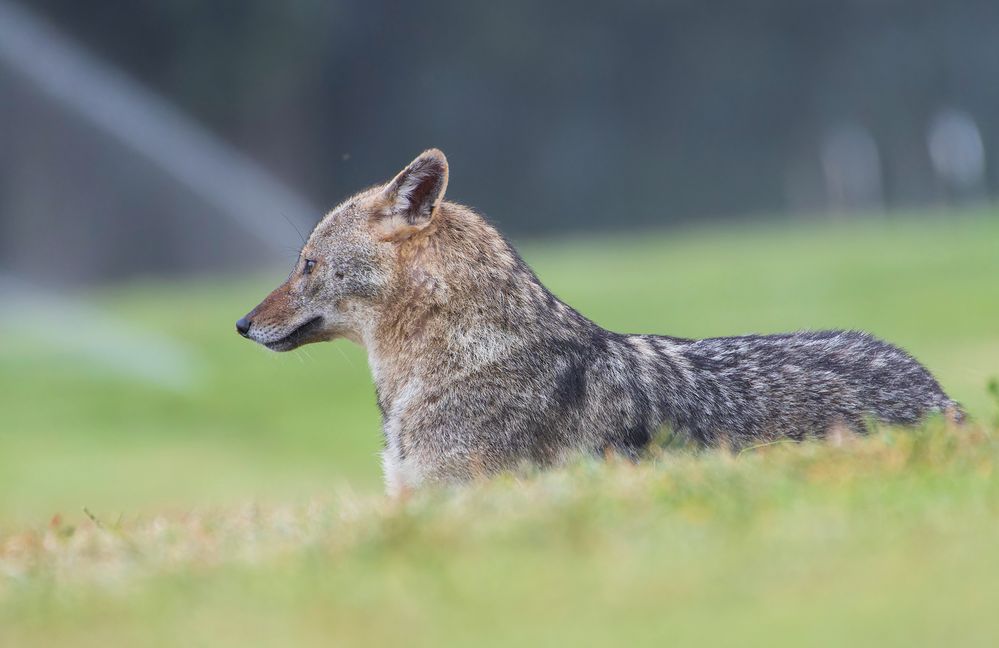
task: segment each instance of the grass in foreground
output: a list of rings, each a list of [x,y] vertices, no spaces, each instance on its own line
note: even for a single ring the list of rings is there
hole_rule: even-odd
[[[886,430],[871,437],[759,447],[736,455],[723,451],[665,452],[638,464],[591,461],[548,473],[504,477],[453,492],[425,492],[403,502],[345,493],[335,498],[277,505],[257,504],[113,519],[54,520],[46,527],[9,535],[0,543],[0,640],[12,645],[435,645],[601,644],[774,645],[994,645],[999,635],[999,480],[999,443],[982,427],[955,429],[936,424],[914,431]]]

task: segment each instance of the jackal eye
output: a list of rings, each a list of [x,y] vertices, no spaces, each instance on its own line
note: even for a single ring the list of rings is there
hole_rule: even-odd
[[[303,274],[307,275],[312,273],[316,263],[315,261],[310,259],[306,259],[304,263],[303,270]]]

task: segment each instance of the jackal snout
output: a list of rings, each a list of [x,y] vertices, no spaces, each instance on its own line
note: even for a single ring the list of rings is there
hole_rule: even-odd
[[[276,351],[287,351],[307,343],[317,341],[323,337],[324,317],[296,303],[301,300],[292,299],[287,282],[280,286],[269,295],[256,307],[236,322],[236,331],[242,336]]]

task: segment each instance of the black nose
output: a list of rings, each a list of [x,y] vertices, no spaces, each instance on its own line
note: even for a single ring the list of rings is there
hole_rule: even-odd
[[[238,320],[235,325],[237,332],[242,336],[246,337],[252,324],[251,320],[244,316],[244,317]]]

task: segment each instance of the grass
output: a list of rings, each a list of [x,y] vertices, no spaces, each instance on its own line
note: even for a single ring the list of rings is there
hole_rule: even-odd
[[[967,429],[884,430],[870,438],[763,447],[735,456],[723,451],[661,451],[641,465],[584,462],[546,474],[507,476],[460,491],[423,493],[405,502],[389,502],[379,495],[377,412],[363,352],[339,342],[277,357],[255,348],[231,333],[232,323],[283,275],[197,284],[141,282],[85,296],[134,328],[180,344],[191,358],[189,381],[173,389],[134,378],[26,331],[4,331],[0,359],[0,645],[314,645],[403,642],[407,645],[545,643],[821,644],[994,644],[999,635],[994,609],[999,602],[999,488],[995,479],[997,404],[985,386],[999,370],[999,217],[989,213],[938,218],[784,226],[530,244],[523,253],[555,292],[606,327],[622,330],[700,336],[830,327],[866,328],[907,348],[924,361],[979,422]]]

